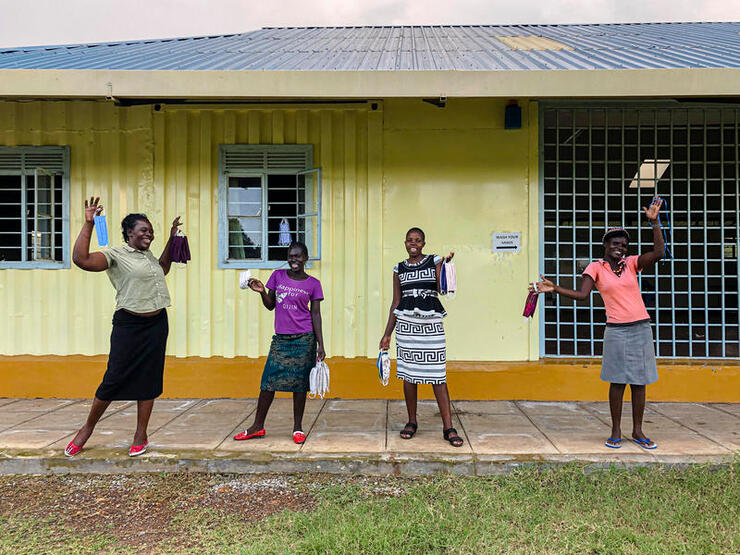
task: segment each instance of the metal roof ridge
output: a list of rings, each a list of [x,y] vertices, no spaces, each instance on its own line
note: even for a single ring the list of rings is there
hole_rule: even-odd
[[[185,36],[158,38],[154,38],[122,40],[117,40],[105,42],[81,43],[73,43],[53,45],[37,45],[0,47],[0,53],[21,52],[30,52],[42,50],[72,49],[79,48],[88,48],[104,46],[112,46],[141,44],[160,43],[206,39],[226,38],[246,35],[257,32],[263,29],[254,29],[252,30],[239,33],[229,33],[206,35]]]
[[[607,27],[630,26],[677,25],[693,25],[740,24],[740,20],[736,21],[665,21],[643,22],[621,22],[599,23],[517,23],[497,24],[493,23],[485,24],[420,24],[400,25],[386,24],[370,25],[318,25],[296,26],[263,26],[259,30],[292,30],[301,29],[305,30],[322,29],[362,29],[385,28],[393,29],[414,28],[504,28],[524,27],[526,28],[537,27]]]

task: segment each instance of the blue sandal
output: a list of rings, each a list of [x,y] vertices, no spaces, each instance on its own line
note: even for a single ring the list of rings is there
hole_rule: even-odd
[[[634,438],[631,440],[644,449],[649,450],[655,449],[659,446],[657,444],[652,442],[650,438],[640,439]],[[653,445],[652,446],[649,444],[653,443]]]
[[[624,441],[620,438],[617,439],[613,438],[607,438],[609,439],[605,442],[605,446],[614,449],[618,449],[622,447],[621,442]],[[610,444],[609,442],[614,442],[614,444]]]

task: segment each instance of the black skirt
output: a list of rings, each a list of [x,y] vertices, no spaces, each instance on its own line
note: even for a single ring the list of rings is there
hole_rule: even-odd
[[[106,401],[121,400],[150,400],[162,395],[165,352],[169,328],[166,310],[163,310],[155,316],[139,316],[123,310],[116,311],[113,318],[113,327],[111,335],[111,345],[107,369],[100,385],[95,395],[98,399]]]

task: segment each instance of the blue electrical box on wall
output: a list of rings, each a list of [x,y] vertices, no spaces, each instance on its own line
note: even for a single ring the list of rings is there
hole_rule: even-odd
[[[512,103],[507,105],[505,109],[505,129],[521,129],[522,123],[522,119],[521,108],[517,103]]]

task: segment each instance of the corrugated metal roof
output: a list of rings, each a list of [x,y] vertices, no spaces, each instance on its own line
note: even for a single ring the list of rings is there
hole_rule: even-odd
[[[722,23],[647,23],[633,24],[474,26],[413,26],[266,28],[241,34],[90,44],[9,48],[0,50],[0,69],[217,70],[290,70],[301,71],[324,70],[363,71],[386,70],[563,70],[685,68],[740,68],[740,22]],[[565,48],[523,50],[510,47],[497,37],[540,37],[561,44]]]

